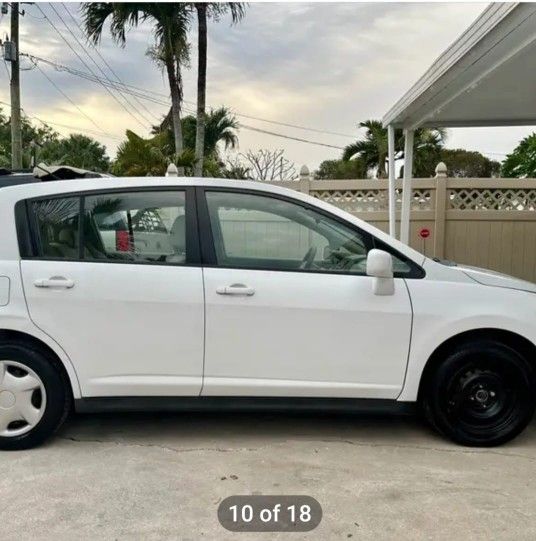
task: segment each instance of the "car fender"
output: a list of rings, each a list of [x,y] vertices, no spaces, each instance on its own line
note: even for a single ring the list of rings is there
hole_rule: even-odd
[[[442,283],[432,280],[407,280],[414,312],[410,348],[404,386],[397,400],[404,401],[417,401],[420,382],[425,366],[437,348],[453,337],[470,331],[487,330],[498,330],[510,332],[520,336],[536,345],[536,295],[527,292],[467,283]]]

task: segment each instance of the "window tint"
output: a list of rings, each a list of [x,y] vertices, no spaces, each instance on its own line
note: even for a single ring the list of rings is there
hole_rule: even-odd
[[[158,191],[154,192],[110,193],[84,197],[84,258],[89,259],[104,259],[140,262],[151,262],[175,264],[182,264],[186,262],[186,236],[185,191]]]
[[[42,200],[31,203],[31,209],[35,217],[37,225],[37,233],[38,252],[40,256],[53,258],[74,259],[79,259],[78,225],[80,208],[80,199],[76,197],[67,197]]]
[[[340,272],[365,273],[367,252],[372,246],[370,237],[301,205],[266,196],[226,192],[206,192],[207,201],[218,265],[281,270],[313,270],[319,272]]]

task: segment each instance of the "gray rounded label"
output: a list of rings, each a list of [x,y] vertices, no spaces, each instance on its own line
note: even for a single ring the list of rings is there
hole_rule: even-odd
[[[311,531],[319,525],[322,519],[322,509],[320,503],[311,496],[297,495],[238,495],[228,497],[221,502],[218,508],[218,518],[221,525],[229,531],[240,532],[302,532]]]

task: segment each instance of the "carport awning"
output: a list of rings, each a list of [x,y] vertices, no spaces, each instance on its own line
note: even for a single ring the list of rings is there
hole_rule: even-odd
[[[536,125],[536,4],[524,3],[495,3],[489,5],[471,26],[442,54],[413,86],[383,117],[383,124],[388,127],[389,161],[389,229],[391,235],[395,236],[395,173],[394,128],[405,129],[404,174],[400,238],[403,242],[408,243],[411,207],[413,148],[413,132],[420,127],[462,127]]]
[[[521,125],[536,125],[536,4],[524,3],[500,3],[489,5],[473,24],[445,51],[413,86],[383,117],[384,125],[412,129],[423,126],[430,127],[455,127]]]

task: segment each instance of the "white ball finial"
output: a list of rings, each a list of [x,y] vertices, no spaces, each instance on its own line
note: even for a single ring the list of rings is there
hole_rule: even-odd
[[[303,164],[300,170],[300,177],[308,177],[309,175],[309,170],[307,166]]]
[[[174,163],[170,163],[167,168],[165,176],[168,177],[177,177],[178,175],[178,170],[175,164]]]

